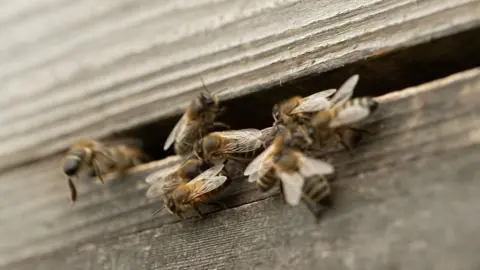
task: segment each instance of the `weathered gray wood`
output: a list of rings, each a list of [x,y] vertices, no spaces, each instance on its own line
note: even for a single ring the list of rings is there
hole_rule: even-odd
[[[173,1],[131,0],[111,1],[100,4],[92,0],[71,1],[51,0],[40,5],[29,1],[3,2],[0,6],[0,35],[2,39],[0,46],[0,88],[3,93],[0,105],[0,169],[49,155],[67,147],[72,141],[84,137],[99,138],[159,118],[179,113],[196,92],[201,88],[200,77],[223,99],[245,94],[307,74],[325,71],[367,57],[479,26],[480,0],[460,0],[456,1],[436,0],[421,1],[411,0],[358,0],[352,1],[304,0],[221,1],[207,0]]]
[[[181,222],[165,213],[152,220],[150,216],[160,204],[144,198],[145,186],[142,181],[148,170],[132,174],[121,181],[110,181],[107,188],[84,182],[79,183],[80,196],[78,205],[72,208],[68,205],[68,193],[63,178],[56,167],[58,160],[50,160],[34,164],[2,175],[0,182],[5,187],[1,194],[0,229],[2,242],[0,264],[30,258],[5,267],[9,269],[103,269],[115,261],[117,269],[141,269],[186,267],[268,269],[277,266],[287,269],[324,265],[331,269],[473,269],[480,264],[476,251],[479,247],[475,237],[480,233],[477,223],[480,184],[477,183],[480,134],[480,69],[475,69],[421,86],[380,97],[381,106],[367,126],[379,133],[362,141],[353,158],[343,151],[332,153],[331,157],[338,173],[338,180],[334,183],[335,201],[333,210],[327,212],[318,226],[304,207],[291,208],[282,204],[275,190],[270,194],[261,194],[241,179],[235,182],[228,195],[227,205],[232,209],[208,215],[205,220],[191,219]]]

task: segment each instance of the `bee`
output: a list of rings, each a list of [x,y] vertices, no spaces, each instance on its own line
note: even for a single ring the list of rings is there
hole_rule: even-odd
[[[62,170],[67,175],[71,198],[72,202],[75,202],[77,198],[77,191],[72,179],[78,176],[81,171],[86,171],[90,177],[97,176],[103,184],[103,175],[110,172],[122,173],[129,168],[145,163],[149,160],[145,153],[142,151],[138,141],[130,140],[119,141],[105,144],[92,140],[81,140],[72,146],[67,153],[62,163]]]
[[[218,174],[223,170],[224,165],[220,164],[212,167],[203,172],[187,183],[181,184],[171,192],[165,195],[164,202],[164,206],[167,211],[183,219],[182,214],[192,209],[194,210],[202,217],[204,216],[198,207],[198,203],[207,203],[217,194],[222,191],[229,183],[228,179],[226,176]]]
[[[292,146],[295,145],[295,137],[287,130],[278,135],[270,146],[250,163],[245,170],[244,175],[249,176],[248,182],[255,182],[261,191],[266,191],[270,189],[280,180],[281,182],[281,190],[287,203],[291,205],[297,205],[301,199],[303,193],[305,180],[314,177],[321,177],[324,175],[332,174],[334,170],[333,166],[323,161],[307,157],[303,153]]]
[[[299,96],[295,96],[288,99],[280,103],[274,105],[272,111],[272,115],[274,119],[274,126],[279,125],[283,125],[289,127],[296,124],[301,120],[307,118],[310,114],[324,109],[328,107],[330,103],[327,98],[333,95],[336,91],[336,89],[328,89],[303,98]]]
[[[208,169],[208,165],[201,160],[195,157],[191,157],[191,158],[184,162],[178,166],[174,166],[173,168],[166,172],[162,170],[151,174],[146,177],[146,182],[152,185],[147,191],[146,196],[149,198],[153,198],[163,196],[170,193],[177,188],[180,184],[186,184],[204,171]]]
[[[196,156],[211,164],[223,164],[228,159],[232,159],[240,162],[249,161],[255,157],[263,148],[264,143],[262,139],[265,135],[262,131],[255,129],[243,129],[239,130],[212,132],[195,143],[194,148],[194,152]]]
[[[355,87],[359,79],[359,75],[353,75],[343,83],[341,87],[336,91],[327,90],[326,95],[322,92],[312,95],[316,98],[309,98],[307,102],[301,103],[292,110],[290,115],[296,116],[300,115],[303,117],[290,118],[290,120],[282,115],[281,110],[274,108],[274,119],[288,119],[284,120],[276,121],[277,125],[289,122],[285,126],[291,130],[295,130],[304,137],[305,146],[320,148],[328,145],[333,139],[335,143],[339,142],[347,149],[352,151],[352,142],[358,138],[359,133],[371,133],[365,130],[351,126],[368,117],[379,106],[371,97],[366,97],[351,99]],[[334,93],[333,97],[326,99],[333,94]],[[278,116],[275,118],[275,111]],[[303,147],[303,149],[308,149],[308,147]]]
[[[192,152],[194,143],[201,138],[212,129],[216,127],[227,127],[227,125],[219,122],[215,122],[215,119],[225,110],[219,106],[219,101],[217,97],[209,92],[202,80],[205,91],[202,91],[191,103],[181,118],[174,127],[164,144],[164,150],[169,149],[173,143],[174,145],[174,150],[177,155],[187,155]]]
[[[330,100],[330,104],[327,109],[319,111],[313,115],[307,123],[305,128],[309,130],[308,134],[314,134],[313,137],[317,144],[324,145],[332,138],[339,142],[347,149],[351,151],[351,147],[350,138],[354,138],[357,133],[371,133],[365,130],[352,126],[365,119],[375,111],[378,107],[378,103],[371,97],[363,97],[350,99],[353,93],[353,90],[358,80],[358,74],[348,79],[340,88],[334,97]]]
[[[362,97],[353,99],[342,105],[325,111],[321,111],[312,117],[310,124],[314,127],[316,140],[320,141],[325,141],[333,136],[336,136],[338,141],[340,141],[344,147],[350,150],[351,147],[344,138],[345,138],[347,131],[364,132],[369,133],[368,131],[351,126],[365,119],[378,108],[378,103],[370,97]]]

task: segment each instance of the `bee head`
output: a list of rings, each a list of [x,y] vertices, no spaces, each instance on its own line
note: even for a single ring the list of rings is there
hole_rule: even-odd
[[[78,148],[68,153],[68,154],[63,163],[63,172],[68,176],[72,176],[76,175],[82,164],[87,154],[85,149],[83,148]]]
[[[213,108],[217,106],[218,100],[208,92],[201,92],[196,99],[192,101],[190,105],[190,109],[193,115],[197,116],[211,110],[216,110]]]
[[[165,207],[167,210],[168,211],[172,214],[173,214],[177,213],[177,209],[175,201],[170,197],[171,198],[166,198],[165,203]]]
[[[170,213],[176,214],[184,212],[189,208],[188,203],[186,203],[186,201],[190,193],[190,190],[184,186],[180,186],[172,192],[170,196],[167,199],[166,197],[165,206]]]
[[[200,103],[205,107],[210,107],[216,104],[217,103],[216,100],[210,93],[206,92],[202,92],[199,97]]]

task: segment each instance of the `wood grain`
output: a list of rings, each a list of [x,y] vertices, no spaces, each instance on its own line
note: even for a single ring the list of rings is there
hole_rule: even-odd
[[[47,156],[66,148],[72,141],[85,137],[99,138],[158,119],[178,114],[201,87],[200,78],[204,78],[211,90],[220,94],[221,99],[228,99],[262,89],[303,75],[325,71],[365,58],[479,26],[480,0],[447,1],[443,0],[359,0],[338,1],[316,0],[269,0],[253,1],[187,0],[179,1],[125,0],[100,3],[92,0],[71,1],[49,0],[40,5],[26,1],[6,2],[0,5],[0,35],[2,39],[0,46],[0,87],[3,93],[0,106],[0,169]]]
[[[159,207],[159,203],[145,199],[143,178],[152,168],[135,172],[120,180],[107,182],[108,188],[86,182],[79,182],[79,203],[72,209],[68,204],[68,192],[63,178],[55,166],[57,161],[52,159],[26,166],[2,175],[0,182],[4,187],[1,194],[0,227],[1,236],[0,261],[8,269],[175,269],[179,268],[204,269],[220,268],[225,269],[285,269],[314,268],[320,264],[332,269],[474,269],[480,264],[476,251],[478,247],[478,209],[480,185],[476,182],[480,143],[480,70],[478,68],[423,85],[379,97],[380,109],[365,125],[377,134],[362,140],[353,157],[342,151],[332,152],[329,158],[336,168],[334,208],[326,212],[319,225],[304,206],[292,208],[282,204],[275,190],[268,194],[261,194],[242,179],[236,179],[225,197],[229,210],[206,209],[209,214],[205,220],[192,217],[182,223],[165,212],[153,219],[149,216]],[[171,165],[174,159],[162,163]]]

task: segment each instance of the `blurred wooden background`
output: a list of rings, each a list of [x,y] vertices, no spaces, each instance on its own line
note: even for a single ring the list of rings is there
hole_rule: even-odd
[[[178,115],[201,88],[201,77],[222,100],[233,99],[307,75],[327,72],[413,46],[479,28],[480,22],[480,1],[415,0],[346,0],[338,1],[316,0],[219,0],[135,1],[50,0],[38,1],[0,1],[0,127],[0,264],[7,269],[153,269],[199,268],[256,269],[309,269],[323,265],[330,269],[479,269],[480,259],[475,254],[479,244],[473,241],[479,234],[476,206],[479,202],[476,164],[478,159],[480,70],[475,69],[409,90],[404,94],[390,94],[383,98],[380,112],[369,123],[379,133],[364,140],[353,158],[342,152],[332,154],[339,173],[335,208],[327,213],[322,223],[316,225],[305,208],[292,209],[281,204],[276,192],[260,194],[241,180],[235,184],[228,210],[209,215],[207,219],[181,222],[167,215],[151,218],[159,203],[145,199],[144,172],[133,174],[120,181],[109,181],[106,187],[86,182],[80,183],[79,203],[70,207],[64,178],[58,167],[62,152],[74,140],[85,137],[102,138],[149,123]]]

